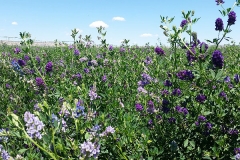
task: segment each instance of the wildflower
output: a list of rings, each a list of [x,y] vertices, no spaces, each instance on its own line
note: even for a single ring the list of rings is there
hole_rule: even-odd
[[[164,106],[168,106],[169,102],[167,99],[163,99],[162,102],[163,107]]]
[[[125,52],[125,48],[120,48],[120,52],[123,53]]]
[[[166,106],[163,106],[162,109],[163,113],[168,113],[170,110],[171,109]]]
[[[89,141],[87,141],[80,145],[81,151],[81,152],[84,156],[84,158],[87,158],[94,157],[96,160],[97,158],[100,153],[100,144],[96,143],[93,143]]]
[[[112,51],[114,49],[112,45],[109,46],[109,51]]]
[[[236,13],[234,11],[230,11],[232,12],[229,12],[228,17],[228,22],[227,20],[228,24],[228,25],[232,25],[235,24],[236,18]]]
[[[198,118],[198,121],[201,122],[206,121],[206,117],[205,117],[202,115],[201,114]]]
[[[68,47],[70,50],[74,48],[74,46],[73,45],[69,45]]]
[[[170,80],[165,80],[164,85],[165,86],[169,87],[172,86],[172,82],[171,84]]]
[[[31,58],[27,55],[25,55],[24,58],[25,61],[29,61],[30,59]]]
[[[74,55],[79,56],[80,52],[78,49],[75,49],[74,51]]]
[[[235,155],[235,160],[240,160],[240,154],[239,153]]]
[[[51,72],[52,71],[53,63],[51,61],[47,63],[45,67],[46,71],[47,72]]]
[[[159,55],[165,55],[165,53],[163,49],[157,46],[155,49],[155,52]]]
[[[187,59],[190,64],[192,62],[197,59],[195,58],[197,57],[193,56],[196,54],[195,49],[193,46],[190,50],[191,50],[191,53],[188,49],[187,52]],[[194,55],[191,54],[193,53]]]
[[[172,92],[172,95],[179,96],[183,93],[181,91],[178,87],[176,90],[175,88]]]
[[[216,26],[215,30],[218,31],[222,31],[224,29],[224,25],[222,19],[221,18],[217,18],[215,22],[215,28]]]
[[[215,50],[212,55],[212,62],[214,66],[220,68],[221,69],[222,68],[224,64],[223,65],[224,61],[224,58],[222,54],[219,50]]]
[[[12,85],[7,84],[6,83],[6,88],[9,89],[13,88],[10,86]]]
[[[10,159],[10,156],[8,152],[4,150],[1,151],[1,156],[3,160],[7,160]]]
[[[40,87],[44,87],[45,85],[43,79],[40,77],[36,77],[35,82],[36,80],[36,86]]]
[[[227,132],[231,135],[238,135],[238,130],[236,129],[231,129]]]
[[[87,57],[83,57],[79,59],[81,63],[82,62],[87,61],[89,59]]]
[[[207,98],[205,95],[201,94],[200,94],[196,97],[196,101],[200,102],[198,103],[203,103]]]
[[[165,90],[165,89],[161,91],[161,93],[164,97],[164,95],[168,95],[169,94],[168,90]]]
[[[86,116],[86,113],[84,111],[85,108],[84,107],[79,105],[79,102],[76,107],[76,109],[74,113],[75,114],[75,118],[77,118],[81,116]]]
[[[177,77],[182,80],[191,80],[195,77],[194,76],[192,72],[193,71],[187,70],[182,70],[183,71],[179,71],[177,74]]]
[[[102,81],[105,82],[107,81],[107,76],[105,75],[102,76]]]
[[[206,129],[211,130],[212,128],[212,124],[209,122],[208,121],[205,125]]]
[[[148,106],[147,111],[149,113],[154,113],[155,109],[153,101],[149,100],[148,102]]]
[[[26,65],[26,62],[24,60],[20,59],[19,58],[18,63],[21,67]]]
[[[219,97],[222,97],[226,99],[227,101],[227,96],[225,92],[223,91],[222,90],[219,94]]]
[[[180,26],[183,27],[188,23],[188,21],[184,19],[183,21],[182,19]]]
[[[147,66],[148,65],[152,63],[152,61],[151,57],[147,56],[149,57],[146,57],[146,61],[145,59],[144,62]]]
[[[176,119],[173,117],[169,118],[168,119],[169,123],[176,123]]]
[[[234,77],[234,81],[237,83],[239,83],[239,80],[240,76],[237,74],[235,74]]]
[[[203,43],[200,43],[200,53],[205,53],[206,52],[208,48],[208,44],[204,43],[206,42],[201,42]]]
[[[98,95],[97,94],[95,91],[96,90],[90,89],[89,94],[90,99],[91,101],[97,99]]]
[[[90,71],[88,68],[84,68],[84,71],[85,73],[89,73]]]
[[[143,87],[139,86],[137,89],[139,94],[140,93],[147,94],[148,93],[147,90],[146,91]]]
[[[36,60],[39,64],[41,60],[39,56],[36,56]]]
[[[138,111],[139,112],[143,110],[143,106],[141,104],[137,103],[135,106],[137,112]]]
[[[17,54],[21,52],[21,49],[17,47],[15,48],[14,49],[14,53]]]
[[[218,4],[217,5],[225,3],[223,0],[216,0],[214,1]]]
[[[234,150],[235,154],[236,154],[240,153],[240,148],[235,148]]]
[[[231,77],[227,76],[224,78],[224,82],[229,83],[230,82],[230,78]]]
[[[28,112],[25,112],[24,116],[24,120],[26,123],[27,131],[28,135],[32,138],[36,138],[41,139],[42,137],[41,133],[39,132],[43,129],[44,125],[43,122],[39,120],[39,118],[27,111]]]

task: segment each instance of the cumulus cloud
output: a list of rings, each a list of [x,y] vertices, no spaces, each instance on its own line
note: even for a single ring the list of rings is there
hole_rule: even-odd
[[[79,32],[77,33],[82,33],[84,31],[78,28],[75,29]]]
[[[140,37],[152,37],[154,35],[147,33],[140,35]]]
[[[89,27],[94,28],[102,26],[102,27],[106,28],[109,26],[107,24],[102,21],[94,21],[96,22],[92,22],[89,26]]]
[[[12,25],[18,25],[18,23],[16,22],[12,22]]]
[[[113,19],[111,20],[118,21],[124,21],[126,20],[122,17],[113,17]]]

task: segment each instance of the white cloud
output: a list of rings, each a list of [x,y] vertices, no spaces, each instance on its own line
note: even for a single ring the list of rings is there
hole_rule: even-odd
[[[92,22],[89,26],[89,27],[94,28],[102,26],[102,27],[106,28],[109,26],[107,24],[102,21],[94,21],[96,22]]]
[[[152,37],[152,34],[146,33],[141,35],[139,36],[141,37]]]
[[[118,21],[124,21],[126,20],[122,17],[113,17],[113,19],[111,20]]]
[[[154,36],[158,37],[160,35],[156,34]]]
[[[18,25],[18,23],[16,22],[12,22],[12,25]]]

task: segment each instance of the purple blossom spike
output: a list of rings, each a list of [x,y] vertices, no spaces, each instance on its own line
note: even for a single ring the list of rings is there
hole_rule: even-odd
[[[155,49],[155,53],[159,55],[165,55],[165,53],[163,49],[157,46]]]
[[[218,31],[222,31],[224,29],[224,25],[222,19],[221,18],[217,18],[215,22],[215,28],[216,26],[215,30]]]
[[[45,67],[46,71],[47,72],[51,72],[53,69],[52,70],[53,64],[51,61],[47,63]]]
[[[215,50],[212,55],[212,62],[214,66],[221,69],[223,67],[224,63],[224,58],[222,54],[219,50]]]
[[[227,20],[228,24],[228,25],[232,25],[235,24],[236,18],[236,13],[234,11],[230,11],[232,12],[229,12],[228,17],[228,22]]]

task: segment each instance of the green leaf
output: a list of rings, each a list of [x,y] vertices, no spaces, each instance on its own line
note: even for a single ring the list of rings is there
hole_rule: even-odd
[[[23,154],[24,152],[28,150],[29,149],[21,149],[17,152],[20,154]]]
[[[215,79],[215,72],[212,70],[210,70],[212,78]]]
[[[184,142],[184,147],[186,148],[188,145],[189,140],[187,138]]]
[[[217,80],[222,76],[223,72],[223,70],[219,70],[216,76],[216,80]]]
[[[194,148],[195,148],[195,142],[194,141],[190,141],[190,145]]]

